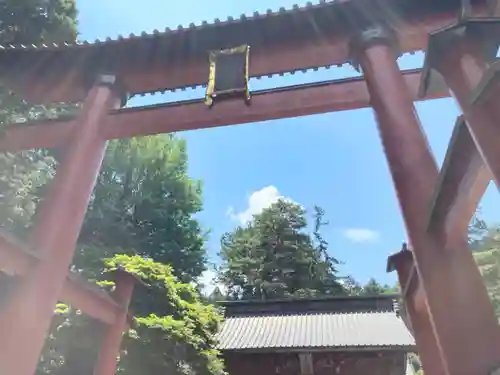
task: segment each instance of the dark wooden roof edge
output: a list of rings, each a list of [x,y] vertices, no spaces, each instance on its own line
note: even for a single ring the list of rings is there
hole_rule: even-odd
[[[198,31],[213,28],[217,28],[239,23],[256,21],[272,17],[287,15],[310,11],[318,8],[334,6],[341,6],[356,0],[318,0],[314,3],[308,2],[303,6],[295,4],[290,8],[281,7],[277,10],[267,9],[265,13],[254,11],[252,15],[248,15],[244,13],[237,17],[228,16],[225,20],[215,19],[211,22],[203,21],[199,24],[191,23],[187,26],[179,25],[174,29],[167,27],[162,31],[155,29],[151,32],[144,31],[137,35],[132,32],[127,38],[120,34],[115,38],[108,37],[104,39],[97,39],[93,42],[86,40],[81,41],[57,43],[51,42],[26,45],[0,44],[0,51],[14,50],[18,51],[27,50],[51,50],[70,49],[117,44],[126,41],[135,41],[160,37],[165,37],[185,33],[189,31]],[[459,2],[454,0],[442,0],[440,4],[436,4],[428,5],[429,1],[425,4],[421,0],[399,0],[401,4],[405,1],[409,3],[417,1],[422,3],[422,9],[431,11],[436,7],[446,7],[445,3],[453,4]],[[470,0],[474,3],[484,3],[486,0]]]
[[[274,303],[281,303],[286,304],[300,302],[307,302],[328,301],[351,300],[374,300],[378,299],[387,300],[392,300],[396,298],[399,298],[399,294],[396,293],[392,294],[371,295],[367,296],[329,296],[306,298],[290,298],[278,299],[256,300],[246,300],[224,301],[216,302],[223,306],[236,305],[254,305]]]
[[[226,20],[221,20],[217,18],[210,22],[203,20],[200,24],[191,23],[187,26],[179,25],[174,29],[167,27],[162,31],[155,29],[151,32],[144,31],[137,35],[133,32],[127,37],[119,35],[115,38],[108,37],[104,39],[97,39],[93,42],[86,40],[71,42],[54,43],[50,42],[46,43],[25,45],[16,45],[10,44],[0,45],[0,50],[46,50],[68,48],[73,48],[95,46],[106,44],[114,44],[129,40],[134,40],[147,39],[178,34],[191,30],[200,30],[208,28],[214,28],[247,21],[252,21],[281,15],[308,11],[312,9],[333,5],[337,0],[318,0],[316,3],[308,2],[303,6],[295,4],[290,8],[281,7],[277,10],[267,9],[265,13],[254,11],[252,15],[242,14],[238,17],[227,16]]]
[[[393,345],[360,345],[338,346],[313,346],[291,347],[280,347],[258,348],[230,349],[218,349],[225,354],[250,354],[283,353],[302,353],[305,351],[312,353],[350,352],[397,352],[412,352],[417,349],[417,345],[399,345],[395,344]]]
[[[224,308],[226,317],[237,316],[262,315],[281,315],[292,314],[315,313],[355,313],[378,312],[397,312],[396,301],[400,296],[392,293],[387,295],[367,296],[344,296],[298,299],[262,300],[254,301],[229,301],[218,303]]]

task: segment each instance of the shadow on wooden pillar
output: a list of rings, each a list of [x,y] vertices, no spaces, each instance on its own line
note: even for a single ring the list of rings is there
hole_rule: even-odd
[[[444,375],[439,348],[432,326],[426,303],[424,294],[417,274],[412,252],[404,247],[404,249],[388,258],[387,272],[396,271],[402,292],[402,296],[409,321],[406,322],[413,334],[416,342],[423,369],[426,375]]]
[[[452,375],[486,374],[494,369],[500,362],[500,333],[491,303],[481,277],[468,246],[466,233],[455,233],[445,240],[441,232],[437,235],[428,231],[429,211],[439,179],[439,171],[416,113],[410,93],[405,85],[396,60],[393,37],[388,33],[370,31],[358,36],[356,56],[363,71],[377,120],[380,134],[414,254],[415,263],[427,304],[430,319],[441,357],[441,368],[433,368],[431,372]]]
[[[107,326],[102,338],[98,359],[94,371],[94,375],[115,375],[116,371],[117,362],[119,355],[123,335],[129,326],[128,317],[128,309],[136,283],[140,282],[135,276],[122,269],[119,269],[114,272],[115,285],[115,289],[112,296],[123,309],[117,315],[114,323]]]

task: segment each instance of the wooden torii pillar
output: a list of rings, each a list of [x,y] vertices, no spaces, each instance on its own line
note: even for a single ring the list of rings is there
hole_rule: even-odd
[[[117,360],[119,356],[120,348],[122,340],[122,336],[128,327],[128,307],[130,303],[134,289],[135,284],[140,281],[133,275],[122,269],[118,269],[115,273],[115,288],[112,295],[119,304],[125,308],[118,314],[114,323],[107,326],[100,344],[100,350],[96,366],[95,365],[94,375],[115,375],[116,371]]]
[[[424,371],[431,374],[461,375],[486,374],[496,369],[500,362],[500,329],[480,274],[468,247],[466,233],[457,233],[447,236],[443,233],[431,233],[428,229],[429,212],[439,180],[439,172],[397,63],[396,41],[390,30],[377,26],[360,33],[353,43],[353,55],[363,71],[377,120],[380,134],[410,240],[412,244],[415,266],[425,298],[428,316],[415,312],[411,317],[412,322],[419,322],[418,348],[423,355]],[[437,348],[440,359],[434,354]]]
[[[115,77],[111,75],[100,75],[92,86],[84,102],[82,110],[65,149],[65,155],[57,170],[55,178],[37,216],[31,237],[32,248],[37,249],[40,256],[40,262],[21,279],[16,291],[8,301],[0,316],[0,373],[8,375],[33,375],[43,346],[46,333],[49,328],[55,307],[67,277],[78,237],[90,197],[96,181],[106,149],[107,141],[102,135],[100,127],[107,116],[110,109],[118,107],[122,100],[123,94],[120,90]],[[116,352],[112,357],[116,359]]]

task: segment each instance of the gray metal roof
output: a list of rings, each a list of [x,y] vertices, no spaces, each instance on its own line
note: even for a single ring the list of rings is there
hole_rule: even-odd
[[[400,348],[404,350],[414,349],[415,345],[414,339],[402,320],[393,310],[386,312],[322,313],[303,313],[280,315],[268,315],[236,316],[227,318],[222,325],[217,337],[219,342],[218,348],[222,350],[242,350],[310,348],[347,348],[366,347]]]

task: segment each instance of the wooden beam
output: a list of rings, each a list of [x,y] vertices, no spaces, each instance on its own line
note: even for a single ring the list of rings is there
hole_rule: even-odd
[[[101,290],[95,285],[90,284],[88,281],[79,279],[77,275],[69,274],[61,293],[61,300],[74,308],[82,311],[87,315],[96,319],[105,324],[113,324],[118,313],[124,309],[105,292]]]
[[[0,232],[0,270],[10,276],[21,276],[25,274],[40,261],[35,252],[27,248],[16,239],[4,232]]]
[[[114,323],[116,315],[123,309],[109,295],[95,286],[85,281],[79,280],[77,276],[69,273],[62,291],[60,300],[65,303],[106,324]],[[37,264],[43,260],[38,257],[35,252],[28,249],[18,241],[1,232],[0,235],[0,270],[5,273],[11,276],[21,276],[25,275],[33,269]]]
[[[463,117],[459,116],[456,122],[440,174],[440,180],[436,189],[434,201],[430,209],[428,229],[435,233],[442,233],[450,236],[465,235],[470,221],[491,180],[492,176],[474,142]]]
[[[412,304],[415,310],[415,311],[422,312],[426,310],[426,302],[425,294],[418,275],[412,251],[405,249],[388,257],[387,272],[397,271],[399,282],[401,289],[401,295],[405,301],[412,300]]]
[[[9,126],[5,133],[0,135],[0,152],[14,152],[24,150],[40,148],[55,148],[61,146],[68,138],[76,123],[74,119],[63,119],[59,120],[35,121],[28,123],[22,123]]]
[[[252,96],[252,105],[246,106],[242,101],[232,100],[218,103],[210,109],[200,100],[196,100],[145,107],[121,109],[108,116],[103,126],[103,136],[109,139],[114,139],[145,135],[183,131],[301,116],[345,110],[370,107],[370,97],[363,77],[346,79],[254,92]],[[39,147],[56,147],[63,144],[76,123],[71,121],[49,121],[10,127],[0,139],[0,152],[21,150]],[[406,82],[414,100],[423,100],[450,96],[447,89],[424,98],[418,98],[418,90],[420,79],[420,70],[403,71]]]
[[[256,77],[326,66],[345,64],[351,59],[349,46],[350,32],[342,35],[327,35],[321,43],[312,43],[309,39],[303,42],[293,41],[281,44],[252,49],[249,76]],[[117,58],[111,65],[114,73],[118,76],[129,93],[153,92],[175,88],[203,85],[208,81],[208,66],[207,57],[199,59],[183,61],[175,64],[169,64],[159,61],[146,68],[143,64],[135,63],[129,59]],[[26,99],[34,103],[80,101],[86,96],[86,87],[80,69],[85,65],[83,60],[95,58],[94,54],[81,55],[81,60],[74,66],[69,67],[66,72],[55,72],[50,79],[41,76],[35,68],[29,73],[24,74],[23,87],[19,87],[13,79],[12,85],[22,92]],[[456,21],[457,15],[455,11],[425,16],[425,19],[399,20],[395,29],[402,53],[422,50],[426,49],[429,32],[440,29]],[[487,15],[488,10],[484,4],[474,4],[471,13],[476,16]]]

